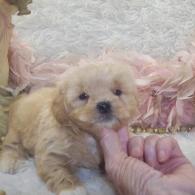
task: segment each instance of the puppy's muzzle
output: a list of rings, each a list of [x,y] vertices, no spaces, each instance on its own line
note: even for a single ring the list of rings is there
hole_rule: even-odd
[[[103,115],[107,114],[111,114],[112,110],[112,107],[110,102],[108,101],[104,101],[97,103],[96,108],[100,114],[105,114]]]

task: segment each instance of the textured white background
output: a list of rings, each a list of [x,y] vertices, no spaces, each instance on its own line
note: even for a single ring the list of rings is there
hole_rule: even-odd
[[[56,57],[68,52],[87,54],[94,52],[100,51],[104,48],[120,48],[125,49],[130,48],[153,56],[162,57],[172,56],[175,52],[187,48],[190,42],[191,36],[195,29],[195,0],[32,0],[35,2],[31,5],[32,15],[23,17],[15,17],[13,21],[17,24],[16,28],[20,36],[26,40],[29,44],[33,46],[40,55],[50,57]]]
[[[36,55],[52,59],[60,57],[70,53],[87,54],[99,53],[104,48],[133,49],[157,57],[165,58],[173,56],[176,51],[189,47],[191,36],[195,28],[195,0],[35,0],[31,6],[32,14],[28,16],[21,17],[15,16],[14,21],[18,35],[33,47]],[[27,170],[12,176],[0,173],[0,189],[5,189],[8,195],[49,195],[49,193],[36,175],[34,167],[31,162],[27,162]],[[110,195],[109,190],[103,185],[103,181],[93,173],[87,171],[81,174],[83,179],[87,181],[86,185],[91,192],[91,195]],[[178,134],[176,137],[185,153],[195,164],[195,135],[185,134]]]

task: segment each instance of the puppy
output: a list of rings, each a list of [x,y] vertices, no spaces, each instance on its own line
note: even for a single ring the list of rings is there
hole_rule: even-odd
[[[70,68],[65,74],[57,86],[49,88],[44,88],[28,95],[24,96],[12,104],[9,119],[9,126],[8,133],[4,142],[0,163],[1,171],[9,173],[14,173],[20,166],[23,161],[27,158],[27,154],[34,156],[38,174],[47,185],[49,189],[57,194],[63,195],[86,195],[87,193],[82,184],[74,173],[78,167],[82,167],[98,169],[102,161],[102,156],[98,141],[100,132],[102,128],[110,128],[117,129],[129,123],[135,112],[137,105],[135,84],[130,72],[130,66],[110,64],[100,64],[98,65],[84,65],[77,67]]]

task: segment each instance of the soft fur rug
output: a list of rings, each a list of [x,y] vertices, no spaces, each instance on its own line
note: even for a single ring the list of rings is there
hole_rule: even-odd
[[[7,192],[7,195],[53,195],[47,189],[43,182],[39,179],[36,173],[36,170],[34,166],[33,161],[28,161],[20,172],[15,175],[4,174],[0,173],[0,189],[2,189]],[[104,180],[99,173],[85,169],[83,169],[78,173],[80,177],[85,184],[86,188],[88,189],[89,195],[114,195],[114,193]],[[179,142],[180,145],[185,154],[193,163],[195,166],[195,133],[181,133],[174,136]],[[143,134],[145,136],[149,134]]]
[[[32,14],[28,16],[20,17],[16,16],[14,19],[18,36],[25,40],[34,50],[34,54],[39,61],[47,59],[58,59],[66,55],[78,54],[81,55],[96,55],[101,52],[103,48],[132,49],[160,58],[165,58],[173,56],[178,50],[185,50],[190,47],[191,37],[195,28],[195,4],[194,0],[149,0],[79,0],[75,1],[69,0],[35,0],[31,6]],[[32,161],[28,161],[24,170],[13,176],[0,173],[0,189],[4,189],[8,195],[43,195],[50,194],[46,188],[36,175],[35,169]],[[94,195],[98,194],[107,195],[113,194],[111,189],[105,183],[98,173],[95,173],[88,170],[81,170],[80,175],[87,187],[90,195]],[[178,133],[175,136],[188,158],[195,164],[195,133]]]
[[[58,58],[68,53],[88,54],[101,52],[103,48],[131,49],[153,56],[159,57],[172,56],[178,51],[188,48],[195,29],[195,0],[119,0],[78,0],[74,1],[70,0],[33,0],[33,4],[29,6],[32,11],[32,15],[20,17],[16,16],[14,20],[18,34],[21,38],[25,40],[35,49],[36,55],[44,56],[48,58]]]

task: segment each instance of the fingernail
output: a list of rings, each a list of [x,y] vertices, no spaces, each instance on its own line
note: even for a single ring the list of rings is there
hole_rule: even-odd
[[[155,156],[155,152],[154,148],[148,148],[148,156],[147,157],[148,161],[152,167],[155,165],[155,162],[154,162],[156,158]]]
[[[126,128],[123,128],[119,130],[118,133],[119,136],[121,140],[128,140],[128,133]]]
[[[118,131],[125,131],[126,132],[127,131],[127,127],[123,127]]]
[[[165,151],[164,150],[160,150],[159,153],[159,159],[157,159],[161,162],[165,162],[163,161],[167,160],[167,156]]]
[[[127,130],[124,126],[124,128],[120,129],[118,133],[119,137],[122,147],[123,151],[126,153],[127,153],[127,149],[128,137],[129,139]]]

